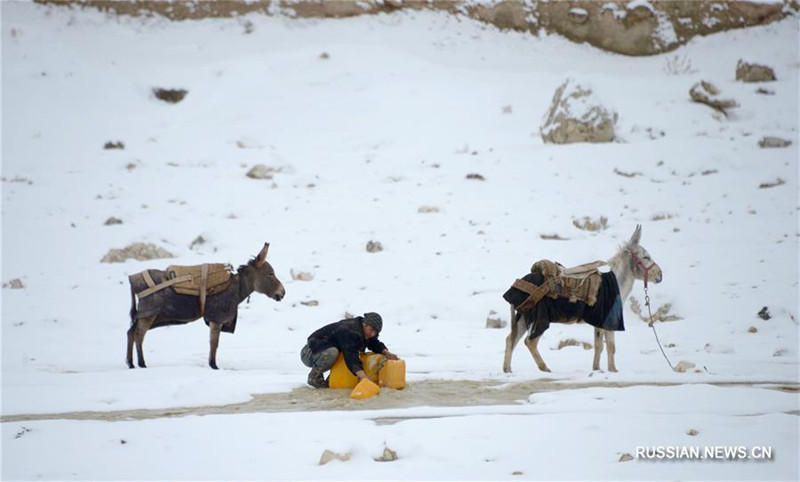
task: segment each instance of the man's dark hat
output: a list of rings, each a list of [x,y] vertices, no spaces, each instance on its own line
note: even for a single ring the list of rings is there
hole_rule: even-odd
[[[365,323],[370,326],[374,329],[379,333],[382,328],[382,319],[380,315],[373,312],[369,312],[364,314],[363,318]]]

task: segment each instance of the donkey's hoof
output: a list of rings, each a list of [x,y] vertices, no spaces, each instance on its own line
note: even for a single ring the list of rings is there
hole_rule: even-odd
[[[615,368],[611,368],[611,367],[607,370],[610,372],[616,373],[619,371]]]
[[[503,372],[506,373],[512,373],[512,371],[510,367],[505,367],[504,365],[503,370]]]
[[[218,370],[218,367],[215,362],[209,362],[209,365],[212,369],[217,370]]]
[[[546,367],[540,367],[540,371],[550,373],[551,371],[548,367],[544,366]]]
[[[138,365],[141,368],[147,368],[146,364],[143,362],[139,362]]]

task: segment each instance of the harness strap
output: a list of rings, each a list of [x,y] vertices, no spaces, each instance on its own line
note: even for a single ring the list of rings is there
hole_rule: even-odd
[[[143,277],[149,288],[150,287],[151,288],[155,286],[155,284],[148,270],[146,270],[142,272]]]
[[[206,298],[206,293],[208,278],[208,274],[209,264],[203,264],[201,270],[201,280],[199,297],[200,299],[200,316],[203,317],[204,313]]]
[[[186,275],[179,277],[167,280],[157,285],[154,284],[152,279],[147,271],[143,271],[143,276],[145,280],[150,287],[137,294],[137,295],[140,300],[154,293],[164,289],[172,285],[185,281],[192,279],[191,275]]]
[[[550,290],[549,284],[545,281],[539,286],[528,282],[518,278],[512,285],[512,287],[529,294],[528,298],[515,308],[517,311],[524,312],[537,304]]]

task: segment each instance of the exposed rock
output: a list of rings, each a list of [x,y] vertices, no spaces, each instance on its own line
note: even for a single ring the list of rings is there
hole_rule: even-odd
[[[425,205],[418,208],[418,213],[424,213],[422,214],[431,213],[437,213],[439,212],[439,208],[434,206],[429,206]]]
[[[758,317],[764,320],[768,320],[771,319],[771,315],[769,311],[767,306],[764,306],[757,314]]]
[[[398,457],[397,453],[385,446],[383,453],[380,457],[374,459],[375,461],[384,462],[397,461]]]
[[[737,64],[736,71],[736,80],[744,82],[758,82],[775,81],[776,79],[773,69],[768,66],[745,62],[740,59]]]
[[[568,346],[581,346],[585,350],[589,350],[593,348],[591,344],[587,342],[580,342],[574,339],[567,339],[565,340],[561,340],[557,348],[559,350]]]
[[[113,149],[124,149],[125,147],[124,143],[120,141],[115,142],[109,141],[104,144],[104,149],[108,150]]]
[[[111,216],[113,217],[109,217],[105,222],[104,225],[108,226],[111,225],[123,224],[123,222],[121,219]]]
[[[164,249],[153,244],[145,243],[134,243],[122,249],[111,249],[100,261],[104,263],[109,263],[124,262],[129,259],[133,259],[141,261],[146,260],[169,258],[173,258],[175,256]]]
[[[689,94],[691,99],[696,102],[705,104],[722,113],[727,116],[727,109],[738,107],[739,105],[734,99],[722,99],[717,96],[721,93],[711,82],[701,81],[696,84],[690,89]]]
[[[540,128],[540,132],[544,142],[562,144],[580,142],[610,142],[615,139],[614,127],[617,115],[601,105],[590,86],[579,84],[568,78],[556,91],[548,111]]]
[[[290,269],[290,274],[293,280],[300,281],[311,281],[314,277],[312,273],[299,271],[296,273],[294,269]]]
[[[18,289],[23,289],[24,285],[20,279],[16,278],[17,279],[13,279],[7,283],[3,283],[3,288]]]
[[[619,461],[620,462],[627,462],[635,459],[634,458],[630,453],[624,453],[620,456]]]
[[[653,55],[670,51],[699,35],[704,36],[731,29],[767,24],[795,14],[798,9],[796,1],[781,2],[697,0],[693,1],[655,0],[631,2],[626,0],[604,1],[588,0],[552,1],[502,0],[494,2],[467,0],[386,0],[378,1],[346,0],[327,1],[315,0],[285,0],[207,1],[187,0],[122,2],[107,0],[37,0],[37,2],[63,6],[76,5],[92,7],[122,15],[147,16],[160,15],[173,20],[201,19],[211,17],[233,17],[257,12],[294,18],[338,18],[369,14],[389,13],[398,10],[433,10],[462,15],[505,29],[511,29],[536,35],[541,31],[558,34],[578,43],[587,43],[600,49],[626,55]]]
[[[306,301],[302,301],[299,303],[305,306],[314,307],[319,306],[319,302],[316,300],[310,300]]]
[[[180,102],[184,99],[188,92],[187,90],[183,89],[175,89],[153,88],[152,91],[156,98],[165,102],[175,104]]]
[[[471,174],[467,174],[466,179],[470,180],[474,180],[485,181],[485,177],[483,175],[476,173],[469,173]]]
[[[343,462],[350,460],[352,454],[350,452],[343,454],[339,454],[332,451],[326,449],[321,456],[318,465],[322,466],[334,460],[339,460]]]
[[[366,247],[366,251],[370,253],[375,253],[383,251],[383,247],[381,242],[371,240],[367,243]]]
[[[486,328],[490,328],[497,329],[505,328],[507,326],[507,322],[501,319],[495,311],[491,310],[487,318],[486,323]]]
[[[695,367],[694,363],[683,360],[682,360],[675,365],[674,370],[676,372],[683,373]]]
[[[758,331],[758,329],[754,326],[750,326],[748,330],[749,333],[757,333]]]
[[[544,240],[558,240],[560,241],[567,240],[570,238],[564,238],[559,235],[559,234],[555,233],[552,233],[548,234],[540,234],[540,238]]]
[[[784,148],[790,146],[793,142],[790,140],[780,138],[771,136],[764,136],[758,143],[759,148]]]
[[[196,248],[200,247],[207,243],[207,240],[201,235],[199,235],[190,243],[189,248],[193,250]]]
[[[700,433],[695,429],[691,429],[686,432],[688,436],[696,436]]]
[[[777,178],[777,180],[773,182],[766,182],[762,183],[759,185],[759,189],[766,189],[784,185],[786,181],[781,178]]]
[[[588,217],[585,217],[581,220],[573,219],[573,225],[579,229],[586,231],[591,231],[591,232],[604,230],[607,228],[608,218],[602,216],[598,219],[594,220]]]
[[[274,168],[267,166],[263,164],[257,164],[250,169],[247,173],[246,176],[253,179],[266,180],[272,180],[275,173],[279,171]]]

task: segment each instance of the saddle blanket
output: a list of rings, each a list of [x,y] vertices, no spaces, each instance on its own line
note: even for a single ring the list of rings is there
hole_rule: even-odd
[[[570,301],[570,298],[544,296],[526,311],[523,311],[528,326],[535,325],[532,333],[534,337],[544,332],[552,322],[562,322],[575,319],[579,319],[595,327],[613,331],[624,331],[623,306],[616,277],[612,271],[605,273],[599,273],[600,280],[592,306],[582,300]],[[503,294],[503,298],[515,307],[521,306],[530,297],[529,293],[513,286]],[[541,272],[537,271],[524,276],[522,280],[535,286],[542,286],[546,281],[545,277]]]

